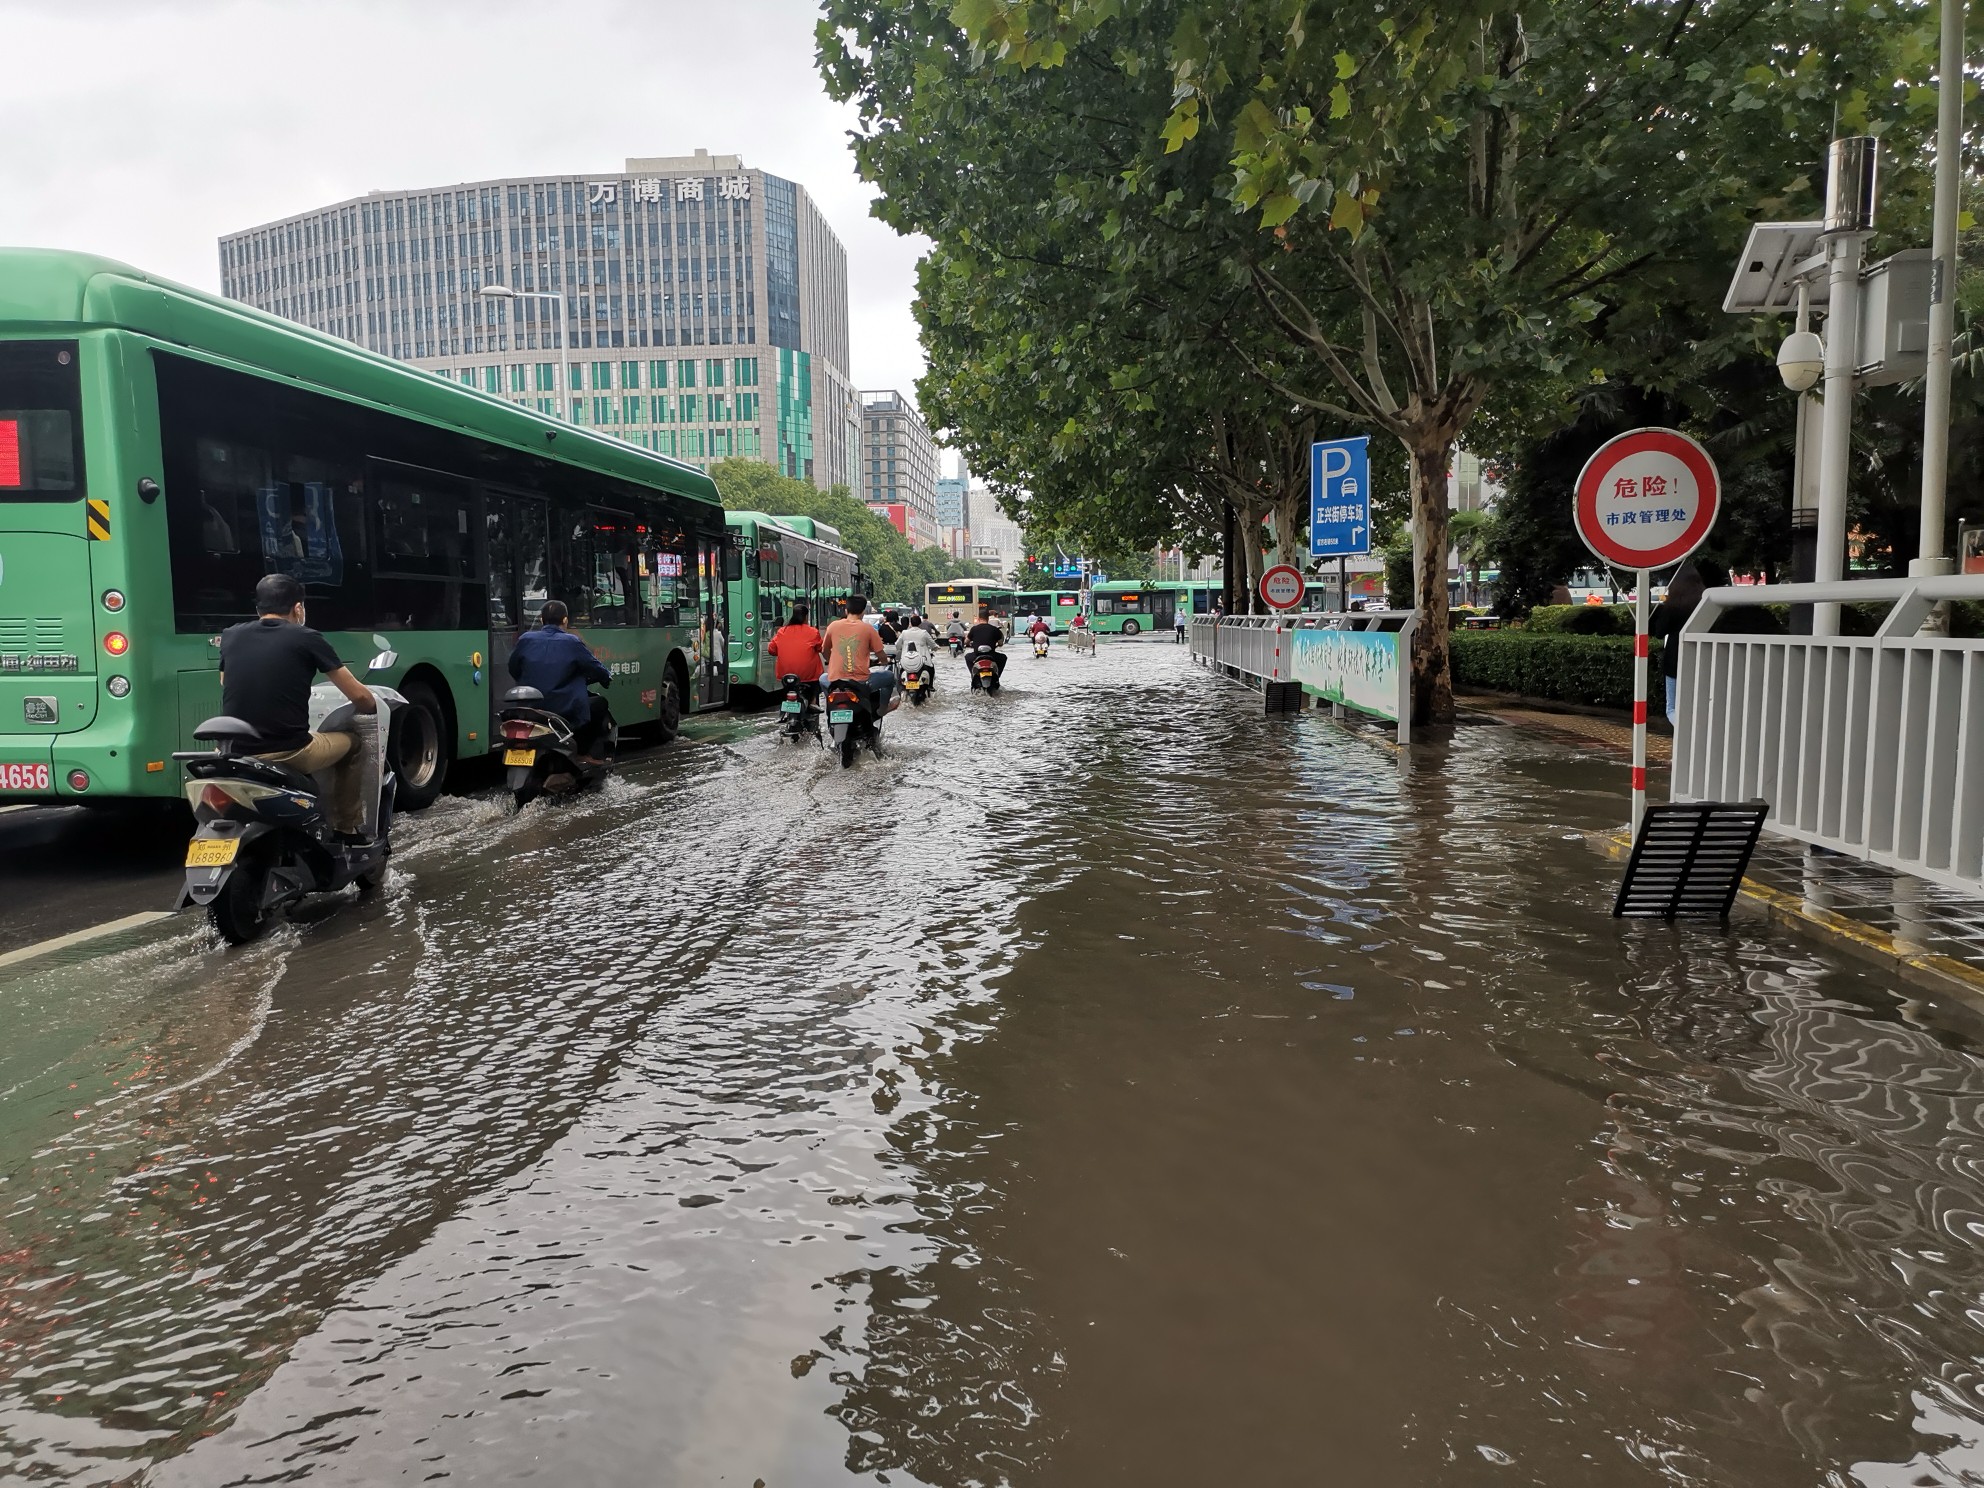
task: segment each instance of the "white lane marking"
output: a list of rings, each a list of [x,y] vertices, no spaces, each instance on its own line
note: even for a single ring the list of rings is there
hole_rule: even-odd
[[[82,930],[50,939],[0,955],[0,969],[126,930],[133,929],[172,917],[172,911],[150,911],[138,913]]]

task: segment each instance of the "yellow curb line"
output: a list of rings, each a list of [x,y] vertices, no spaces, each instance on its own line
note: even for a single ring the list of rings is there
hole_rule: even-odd
[[[0,970],[4,968],[126,930],[139,928],[173,916],[169,911],[142,912],[47,940],[0,955]]]
[[[1769,919],[1793,929],[1805,931],[1868,960],[1973,1002],[1984,1004],[1984,971],[1952,957],[1906,950],[1888,933],[1828,910],[1809,907],[1802,898],[1746,877],[1739,888],[1742,895],[1763,907]],[[1602,831],[1590,834],[1588,839],[1610,858],[1622,860],[1630,855],[1631,841],[1627,833]]]

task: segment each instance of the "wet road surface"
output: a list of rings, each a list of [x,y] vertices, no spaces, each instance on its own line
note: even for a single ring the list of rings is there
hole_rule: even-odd
[[[1620,816],[1623,770],[1507,728],[1469,728],[1410,763],[1315,716],[1275,718],[1162,643],[1013,661],[1000,699],[967,695],[946,658],[935,704],[889,721],[887,758],[852,769],[773,741],[770,718],[705,720],[592,796],[509,813],[495,796],[447,799],[409,825],[388,892],[224,954],[188,919],[132,947],[0,970],[0,1477],[112,1484],[463,1482],[827,1484],[1593,1483],[1920,1485],[1983,1482],[1984,1067],[1970,1038],[1860,968],[1754,920],[1676,929],[1609,919],[1615,871],[1573,837]]]

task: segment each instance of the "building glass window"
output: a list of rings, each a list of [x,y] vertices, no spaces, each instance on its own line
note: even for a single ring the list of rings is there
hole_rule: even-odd
[[[612,386],[612,363],[602,361],[596,361],[591,364],[591,386],[596,391],[609,390]]]
[[[682,388],[694,388],[697,384],[696,371],[698,366],[694,360],[681,360],[677,365],[678,374],[677,387]]]
[[[665,389],[668,385],[668,362],[659,360],[648,363],[649,389]]]
[[[632,360],[621,363],[620,374],[620,386],[624,389],[638,389],[641,384],[641,372],[640,363]]]
[[[725,366],[723,359],[709,359],[705,365],[706,386],[714,388],[723,386]]]

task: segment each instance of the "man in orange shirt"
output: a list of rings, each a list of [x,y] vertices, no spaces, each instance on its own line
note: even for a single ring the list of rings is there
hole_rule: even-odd
[[[820,654],[826,661],[828,682],[848,680],[862,682],[870,692],[873,713],[879,719],[893,701],[894,676],[887,668],[888,657],[882,637],[865,618],[866,598],[856,593],[847,599],[847,615],[828,624],[820,646]],[[871,663],[881,663],[880,670],[871,669]]]
[[[821,657],[824,642],[820,632],[810,624],[808,606],[797,603],[792,609],[790,621],[771,637],[766,648],[774,660],[776,675],[782,680],[788,676],[797,676],[804,699],[811,700],[816,696],[822,668]]]

